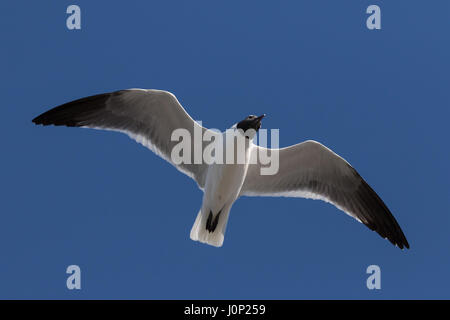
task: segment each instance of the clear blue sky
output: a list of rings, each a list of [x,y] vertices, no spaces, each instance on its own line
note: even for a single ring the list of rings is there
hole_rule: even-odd
[[[0,6],[2,115],[1,144],[0,298],[123,298],[178,299],[253,298],[257,299],[352,298],[450,298],[450,221],[448,123],[450,114],[449,61],[450,2],[442,1],[209,1],[75,1],[3,1]],[[249,114],[267,113],[264,128],[280,128],[280,146],[287,146],[309,138],[322,142],[349,161],[385,201],[399,222],[412,248],[403,252],[329,204],[313,200],[278,198],[242,198],[233,205],[223,248],[218,249],[190,241],[189,232],[201,203],[202,194],[193,181],[140,145],[118,133],[60,127],[36,127],[30,119],[53,106],[89,95],[132,87],[163,89],[173,92],[193,117],[209,127],[225,129]],[[366,268],[373,263],[382,267],[382,290],[370,292],[366,287]],[[66,7],[77,3],[82,9],[82,30],[70,32],[66,27]],[[381,6],[382,30],[369,31],[366,27],[366,9],[371,3]],[[82,290],[66,290],[66,266],[78,264],[82,271]]]

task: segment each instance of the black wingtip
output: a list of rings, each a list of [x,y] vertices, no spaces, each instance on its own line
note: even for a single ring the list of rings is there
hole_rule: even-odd
[[[74,127],[81,126],[88,124],[98,115],[98,112],[104,108],[109,98],[113,95],[121,94],[125,90],[108,93],[99,94],[75,100],[56,107],[45,112],[34,118],[32,122],[37,125],[42,125],[46,126],[49,125]]]
[[[402,246],[403,247],[399,247],[403,250],[404,249],[410,249],[410,246],[407,240],[405,238],[405,241]]]
[[[410,246],[400,226],[384,202],[359,174],[356,170],[349,166],[355,175],[360,179],[361,183],[356,193],[362,210],[360,211],[367,213],[363,216],[367,219],[363,223],[372,230],[376,232],[381,236],[391,242],[395,246],[403,250],[405,248],[409,250]]]
[[[42,119],[40,114],[39,116],[38,116],[33,119],[32,118],[32,123],[36,124],[34,125],[39,125],[43,124]]]

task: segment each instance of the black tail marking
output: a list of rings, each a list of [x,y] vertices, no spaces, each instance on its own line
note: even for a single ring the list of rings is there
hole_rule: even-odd
[[[210,233],[214,232],[218,224],[219,218],[222,210],[220,210],[213,220],[213,215],[211,210],[208,216],[208,218],[206,222],[206,230],[210,232]]]
[[[212,213],[212,211],[210,211],[209,215],[206,222],[206,230],[210,232],[212,232],[211,229]]]

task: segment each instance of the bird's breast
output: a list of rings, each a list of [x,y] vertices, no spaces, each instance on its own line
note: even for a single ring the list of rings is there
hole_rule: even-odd
[[[238,196],[244,182],[246,174],[248,168],[248,164],[245,163],[241,164],[213,164],[209,166],[207,175],[203,202],[208,208],[214,211],[218,211],[222,209],[225,204],[232,203]]]

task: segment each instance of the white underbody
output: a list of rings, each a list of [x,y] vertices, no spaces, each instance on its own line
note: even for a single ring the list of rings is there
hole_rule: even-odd
[[[254,145],[251,141],[245,148],[245,164],[212,164],[208,167],[201,210],[199,212],[190,233],[190,239],[218,247],[222,246],[226,229],[229,213],[232,206],[239,196],[242,187],[247,173],[249,156]],[[211,211],[214,218],[220,212],[217,226],[213,232],[208,231],[206,227],[207,220]],[[231,140],[225,143],[231,143]]]

